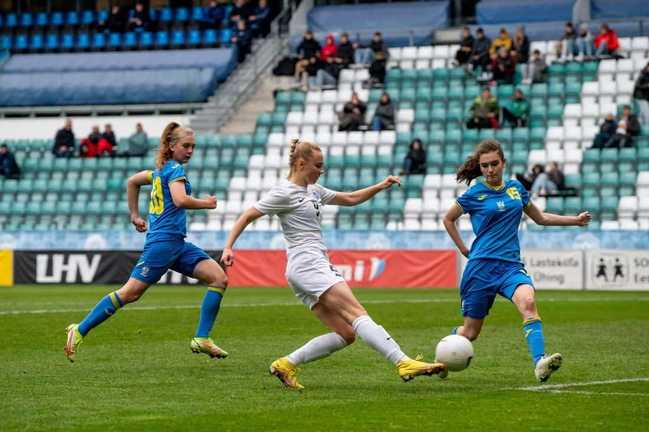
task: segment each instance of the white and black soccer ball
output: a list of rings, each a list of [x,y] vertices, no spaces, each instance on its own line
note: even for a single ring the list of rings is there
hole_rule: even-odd
[[[435,361],[446,365],[449,371],[456,372],[466,369],[469,365],[474,354],[472,343],[465,337],[458,335],[450,335],[441,339],[439,343],[437,344],[435,352]]]

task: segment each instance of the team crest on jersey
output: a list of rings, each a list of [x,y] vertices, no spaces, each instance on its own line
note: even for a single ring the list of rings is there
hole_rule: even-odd
[[[499,200],[498,202],[497,200],[497,205],[498,211],[504,211],[506,210],[506,206],[504,201],[503,200]]]
[[[514,200],[521,200],[521,197],[519,192],[517,188],[515,187],[510,187],[506,191],[510,198]]]
[[[482,201],[486,199],[487,198],[487,194],[482,194],[477,197],[478,202],[479,201]]]

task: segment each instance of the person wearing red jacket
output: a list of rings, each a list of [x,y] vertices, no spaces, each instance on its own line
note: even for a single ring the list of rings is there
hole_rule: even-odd
[[[320,60],[327,62],[328,58],[337,57],[337,47],[334,36],[331,34],[326,35],[326,41],[324,46],[322,48],[320,54]]]
[[[607,23],[603,23],[600,29],[600,33],[596,36],[594,40],[594,44],[596,48],[596,56],[614,56],[619,48],[619,43],[618,38],[616,32],[609,27]]]

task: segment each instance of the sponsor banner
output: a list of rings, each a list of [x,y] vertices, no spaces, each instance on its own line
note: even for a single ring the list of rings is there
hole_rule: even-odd
[[[601,290],[649,290],[649,251],[639,250],[599,250],[595,251],[588,251],[586,261],[587,265],[586,274],[586,289]]]
[[[583,252],[578,250],[574,251],[538,250],[523,250],[520,254],[528,273],[533,279],[535,288],[540,289],[583,289],[584,283],[583,277],[584,271],[584,263]]]
[[[13,286],[13,250],[0,250],[0,286]]]

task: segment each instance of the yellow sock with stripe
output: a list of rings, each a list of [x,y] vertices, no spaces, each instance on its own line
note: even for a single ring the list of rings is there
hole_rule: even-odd
[[[214,323],[219,311],[221,302],[225,289],[221,288],[209,287],[205,295],[201,307],[199,322],[196,330],[195,337],[200,338],[207,338],[213,327]]]
[[[79,325],[78,330],[83,337],[92,329],[107,319],[123,306],[123,303],[116,291],[108,294],[100,300]]]

